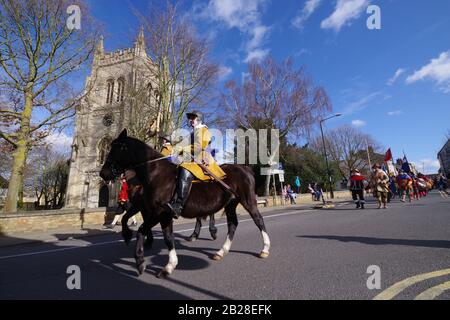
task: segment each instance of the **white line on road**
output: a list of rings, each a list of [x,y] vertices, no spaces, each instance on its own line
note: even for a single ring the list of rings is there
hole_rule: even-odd
[[[20,254],[4,256],[0,256],[0,260],[4,260],[6,259],[37,255],[57,252],[66,251],[84,248],[99,246],[124,242],[124,240],[116,240],[112,241],[102,242],[90,244],[85,244],[80,246],[74,247],[63,248],[47,250]],[[291,215],[313,211],[314,210],[297,210],[295,211],[290,211],[283,213],[265,216],[263,215],[264,219],[273,218],[284,216]],[[174,232],[179,233],[189,232],[194,230],[194,228],[187,229],[179,230],[174,230]],[[244,222],[253,221],[253,219],[243,219],[238,222]],[[228,224],[226,223],[216,224],[216,227],[225,226]],[[201,228],[204,229],[208,228],[208,225]]]

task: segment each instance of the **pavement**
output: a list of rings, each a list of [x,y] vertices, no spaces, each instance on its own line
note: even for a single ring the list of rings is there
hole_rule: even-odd
[[[450,198],[434,190],[428,197],[410,203],[392,202],[387,210],[378,210],[375,202],[370,200],[365,210],[356,210],[351,203],[338,203],[333,209],[317,210],[304,206],[276,209],[264,208],[264,219],[272,245],[268,259],[257,258],[262,246],[261,236],[250,217],[241,215],[231,250],[222,261],[212,261],[212,257],[226,239],[226,220],[217,219],[218,239],[213,242],[205,226],[197,242],[186,242],[194,223],[178,224],[174,227],[179,264],[169,279],[160,279],[155,276],[168,261],[168,254],[159,229],[154,228],[155,240],[153,248],[145,251],[147,270],[139,277],[134,267],[134,242],[128,248],[122,241],[119,234],[109,232],[80,239],[70,239],[51,243],[39,242],[0,248],[0,299],[157,299],[286,300],[338,299],[343,300],[399,299],[431,299],[450,300]],[[80,288],[70,289],[71,273],[74,267],[79,269]]]
[[[51,229],[46,231],[30,232],[22,232],[5,235],[0,235],[0,247],[20,245],[32,243],[37,243],[41,242],[46,243],[50,243],[73,239],[81,239],[93,236],[108,235],[120,233],[121,229],[120,223],[113,229],[108,229],[102,225],[85,225],[81,228],[65,228]],[[275,212],[280,210],[304,208],[317,208],[322,206],[322,202],[318,202],[309,200],[302,199],[300,204],[292,205],[281,205],[270,207],[258,207],[262,215],[268,212]],[[174,221],[174,225],[189,224],[196,220],[188,219],[184,219],[181,217]],[[238,216],[250,216],[243,208],[238,207],[237,212]],[[334,203],[339,203],[346,202],[351,200],[350,195],[348,198],[344,198],[334,201]],[[130,229],[136,231],[137,227],[130,226]],[[221,213],[216,214],[216,219],[221,217]],[[208,223],[208,219],[204,224]]]

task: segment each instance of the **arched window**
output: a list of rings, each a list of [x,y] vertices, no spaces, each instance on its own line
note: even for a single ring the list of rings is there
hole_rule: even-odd
[[[107,83],[107,95],[106,104],[111,104],[113,102],[114,86],[114,80],[108,80]]]
[[[125,80],[123,78],[119,78],[118,81],[118,89],[116,102],[120,102],[124,100],[125,84]]]
[[[109,201],[109,190],[107,185],[103,184],[102,183],[99,189],[98,207],[108,207]]]
[[[108,137],[105,137],[101,139],[98,145],[97,162],[99,166],[103,165],[110,150],[110,146],[112,141],[112,139]]]

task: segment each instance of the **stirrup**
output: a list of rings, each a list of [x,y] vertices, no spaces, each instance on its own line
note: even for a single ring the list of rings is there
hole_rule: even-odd
[[[174,219],[178,219],[181,214],[181,212],[183,208],[182,209],[181,205],[178,212],[172,203],[167,203],[166,206],[167,207],[169,208],[172,214],[172,216]]]

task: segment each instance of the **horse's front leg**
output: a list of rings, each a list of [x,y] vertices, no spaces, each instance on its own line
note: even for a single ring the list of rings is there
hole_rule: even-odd
[[[210,217],[209,226],[209,230],[212,238],[215,240],[217,239],[217,227],[215,225],[215,216],[216,215],[212,214],[208,217]]]
[[[173,221],[171,217],[162,219],[165,220],[161,222],[161,226],[164,238],[164,241],[169,251],[169,259],[168,263],[164,268],[158,275],[159,278],[164,278],[172,274],[178,263],[177,253],[176,255],[175,247],[173,231]]]
[[[191,235],[187,240],[191,242],[196,241],[198,239],[201,229],[202,225],[201,218],[196,218],[196,223],[194,231]]]
[[[133,206],[128,210],[127,210],[121,220],[122,230],[122,237],[123,237],[126,244],[128,245],[131,240],[132,236],[132,232],[128,226],[128,220],[133,216],[139,211],[135,206]]]
[[[146,267],[144,257],[144,244],[147,226],[145,220],[144,222],[139,228],[137,234],[136,246],[135,251],[135,255],[136,267],[139,273],[139,275],[142,275],[145,270]]]

